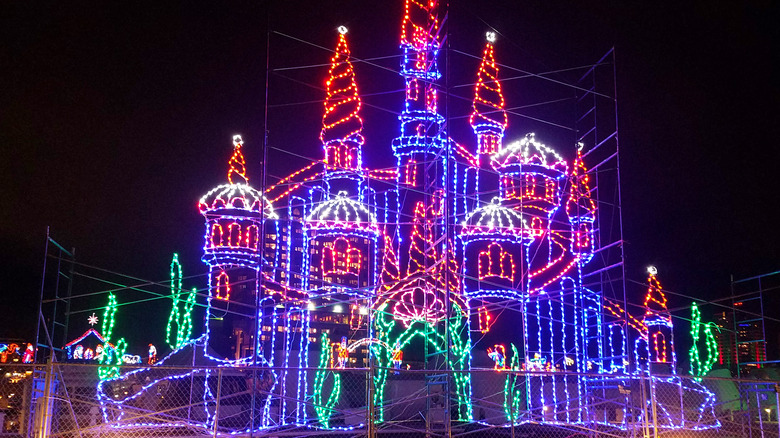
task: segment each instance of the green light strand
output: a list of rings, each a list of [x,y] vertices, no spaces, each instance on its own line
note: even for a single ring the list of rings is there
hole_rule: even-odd
[[[104,380],[119,377],[119,368],[123,362],[123,357],[127,348],[127,344],[124,338],[119,339],[114,347],[111,346],[111,339],[113,331],[118,304],[117,303],[116,297],[113,293],[109,293],[108,302],[104,314],[103,324],[104,350],[100,362],[104,366],[98,367],[98,376],[100,380]]]
[[[452,353],[450,363],[450,369],[457,370],[469,370],[470,366],[471,350],[471,342],[468,327],[462,314],[459,306],[453,304],[453,317],[449,319],[450,323],[450,332]],[[473,411],[471,401],[471,384],[470,373],[465,372],[453,373],[456,385],[456,392],[458,400],[458,413],[460,420],[473,421]]]
[[[374,395],[374,404],[378,408],[378,412],[375,423],[380,423],[384,421],[384,393],[387,381],[388,370],[392,363],[392,349],[385,348],[381,344],[392,346],[398,345],[401,350],[410,343],[415,337],[420,336],[438,352],[446,347],[446,338],[435,326],[427,322],[419,320],[413,320],[408,327],[395,337],[391,334],[398,325],[395,319],[385,311],[387,305],[383,304],[378,310],[375,320],[375,329],[380,343],[372,345],[372,351],[377,360],[378,367],[374,379],[375,390]],[[467,331],[466,324],[459,307],[455,305],[453,309],[456,316],[451,319],[452,346],[454,360],[449,361],[450,368],[457,371],[468,370],[470,361],[470,341],[467,333],[464,340],[463,332]],[[458,419],[473,419],[473,410],[470,401],[470,373],[453,373],[455,381],[458,406]]]
[[[321,349],[319,366],[315,375],[313,399],[314,399],[314,407],[318,420],[322,427],[329,428],[329,420],[333,413],[335,412],[333,408],[339,400],[341,389],[340,378],[340,374],[327,370],[331,359],[331,347],[327,333],[323,333],[321,339]],[[326,401],[324,397],[323,391],[325,387],[326,380],[329,375],[333,375],[333,387]]]
[[[515,372],[520,370],[520,364],[519,362],[520,356],[515,345],[510,343],[511,349],[513,354],[510,360],[510,364],[509,371],[505,380],[504,393],[504,409],[508,422],[513,423],[518,422],[520,418],[522,395],[520,389],[517,384],[520,377]]]
[[[173,350],[177,349],[191,339],[192,331],[192,312],[194,308],[196,297],[196,289],[193,289],[188,295],[186,300],[182,300],[182,268],[177,253],[174,252],[170,267],[170,273],[171,281],[170,286],[171,292],[170,296],[172,303],[166,329],[166,342]],[[180,309],[180,302],[183,302],[183,308]]]
[[[692,312],[691,323],[692,346],[689,351],[691,371],[692,376],[696,376],[695,380],[701,382],[701,377],[707,374],[712,368],[717,358],[717,342],[711,327],[720,330],[715,324],[711,322],[704,324],[701,320],[701,313],[695,301],[691,307]],[[699,344],[702,332],[704,333],[704,342],[707,354],[706,358],[702,360],[699,350],[700,350]]]

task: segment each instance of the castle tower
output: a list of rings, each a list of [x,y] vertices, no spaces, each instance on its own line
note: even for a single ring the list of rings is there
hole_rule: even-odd
[[[323,126],[319,137],[323,146],[326,169],[326,179],[331,186],[330,194],[343,190],[355,191],[356,185],[354,181],[358,180],[362,167],[362,154],[361,150],[364,140],[362,133],[363,124],[360,114],[362,103],[359,95],[353,67],[349,59],[350,53],[346,38],[347,28],[340,25],[338,43],[331,61],[326,87],[326,97],[324,103]]]
[[[495,171],[490,167],[490,157],[502,150],[502,142],[507,123],[507,115],[504,109],[505,104],[500,83],[497,78],[498,68],[494,56],[495,32],[487,32],[487,40],[477,78],[472,106],[473,110],[470,117],[470,123],[477,139],[478,180],[479,187],[477,191],[482,202],[486,202],[498,195],[498,178]]]
[[[454,163],[443,131],[444,119],[438,112],[438,91],[435,83],[441,76],[437,66],[437,57],[440,46],[438,37],[439,25],[437,14],[437,1],[406,0],[401,32],[401,48],[403,52],[400,73],[405,82],[405,96],[404,107],[400,117],[400,135],[391,143],[397,160],[399,204],[398,233],[401,238],[401,246],[398,252],[402,269],[410,264],[410,247],[415,213],[420,207],[429,212],[426,219],[431,222],[433,241],[438,241],[439,255],[444,245],[440,238],[444,233],[444,205],[449,184],[445,179],[448,169],[444,166]]]
[[[213,189],[200,199],[199,209],[205,220],[204,252],[202,258],[209,268],[209,287],[208,312],[206,326],[207,343],[222,359],[237,360],[250,360],[257,349],[263,350],[257,325],[258,315],[258,304],[267,297],[258,296],[263,254],[260,244],[261,232],[274,232],[277,218],[270,204],[259,191],[251,187],[248,183],[242,150],[243,142],[240,136],[233,136],[234,152],[229,161],[228,182]],[[266,258],[275,261],[275,254],[265,254]],[[265,357],[270,357],[271,351],[259,352]]]
[[[676,374],[676,356],[674,351],[673,328],[672,318],[667,306],[667,299],[657,278],[657,269],[652,265],[648,270],[648,289],[644,301],[645,313],[643,320],[646,331],[644,338],[646,342],[648,367],[650,373],[667,374]]]
[[[595,247],[593,227],[595,216],[596,206],[590,194],[589,176],[582,157],[583,144],[578,144],[576,157],[571,174],[571,181],[568,199],[566,205],[566,211],[571,227],[572,236],[571,251],[578,256],[580,265],[586,264],[592,257]]]

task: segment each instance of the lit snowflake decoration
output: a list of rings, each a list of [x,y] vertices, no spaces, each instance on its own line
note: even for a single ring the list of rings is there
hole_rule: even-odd
[[[93,313],[92,315],[88,317],[88,323],[92,326],[93,326],[99,322],[98,317]]]

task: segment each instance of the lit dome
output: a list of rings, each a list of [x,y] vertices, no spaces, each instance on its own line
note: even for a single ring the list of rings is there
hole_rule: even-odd
[[[329,200],[322,203],[315,207],[307,219],[306,224],[313,228],[329,228],[335,226],[342,226],[355,227],[362,230],[379,232],[376,218],[363,204],[355,200],[348,198],[346,192],[342,191]]]
[[[202,214],[212,213],[216,213],[222,210],[241,210],[246,212],[259,213],[262,211],[264,217],[270,219],[277,219],[278,215],[273,210],[271,203],[257,190],[246,184],[223,184],[213,189],[201,198],[199,202],[199,209]]]
[[[521,214],[512,208],[501,206],[500,199],[495,197],[491,203],[477,209],[468,215],[463,223],[463,234],[470,234],[492,232],[501,232],[520,233],[529,227]]]
[[[502,150],[491,157],[491,161],[494,168],[500,168],[515,165],[538,165],[561,172],[566,172],[568,167],[566,161],[552,149],[535,140],[535,135],[532,133],[527,135],[522,139],[507,145]]]

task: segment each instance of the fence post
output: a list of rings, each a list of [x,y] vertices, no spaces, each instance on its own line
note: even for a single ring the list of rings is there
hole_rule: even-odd
[[[775,383],[774,387],[776,394],[776,414],[778,429],[778,435],[780,438],[780,385],[776,384]]]
[[[53,373],[53,355],[51,355],[46,365],[43,393],[41,397],[36,400],[37,407],[35,406],[36,417],[35,421],[37,426],[35,432],[36,438],[48,438],[50,432],[51,422],[52,408],[51,404],[53,401],[51,397]]]
[[[375,411],[374,401],[373,358],[371,348],[369,348],[369,366],[367,376],[367,391],[368,403],[366,429],[368,438],[372,438],[375,436],[374,429],[374,409]]]
[[[214,421],[213,428],[213,437],[216,438],[217,436],[219,412],[221,393],[222,367],[219,367],[218,370],[217,395],[216,393],[215,404]]]
[[[510,409],[511,438],[515,438],[515,415],[514,392],[515,384],[517,376],[515,373],[514,379],[510,382],[513,382],[509,389]],[[508,372],[512,373],[513,371]]]

